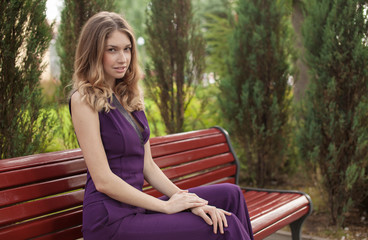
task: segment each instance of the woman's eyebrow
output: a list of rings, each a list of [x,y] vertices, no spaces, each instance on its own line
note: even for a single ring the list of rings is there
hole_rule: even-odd
[[[111,47],[118,48],[119,46],[112,44],[107,44],[106,47]],[[123,48],[127,47],[131,47],[132,45],[131,43],[124,45],[120,45],[125,47]]]

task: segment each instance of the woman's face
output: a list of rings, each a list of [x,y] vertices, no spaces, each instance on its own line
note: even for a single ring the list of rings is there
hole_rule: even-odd
[[[130,64],[131,58],[131,51],[132,45],[130,40],[127,34],[116,30],[111,33],[109,37],[107,38],[103,56],[103,65],[105,77],[105,81],[112,87],[113,87],[115,83],[115,79],[123,78]]]

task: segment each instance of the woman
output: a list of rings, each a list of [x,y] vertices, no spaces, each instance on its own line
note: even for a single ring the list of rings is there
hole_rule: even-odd
[[[150,131],[144,111],[143,98],[137,83],[141,77],[138,64],[135,40],[131,28],[125,20],[116,13],[101,12],[89,19],[83,28],[78,43],[74,67],[73,86],[74,90],[70,100],[70,107],[75,131],[88,169],[83,210],[83,239],[138,239],[142,240],[189,239],[253,239],[247,210],[242,193],[236,185],[224,184],[181,190],[168,179],[152,159],[149,140]],[[142,192],[144,179],[167,197],[159,199]]]

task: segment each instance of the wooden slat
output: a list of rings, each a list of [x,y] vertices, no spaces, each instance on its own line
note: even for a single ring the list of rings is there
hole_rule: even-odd
[[[166,169],[162,170],[168,178],[172,180],[181,177],[203,171],[204,170],[223,165],[230,163],[234,160],[232,155],[228,153],[225,153],[220,155],[185,164],[184,164]],[[143,187],[145,187],[149,186],[149,184],[145,181]]]
[[[223,154],[216,156],[197,161],[186,164],[185,164],[167,169],[164,170],[165,175],[170,179],[173,179],[191,174],[211,168],[218,166],[220,166],[231,162],[234,161],[233,157],[232,155],[228,153],[229,154]]]
[[[206,129],[193,131],[181,133],[172,134],[164,136],[161,136],[150,139],[150,143],[152,147],[153,146],[160,144],[165,144],[170,142],[179,141],[184,139],[188,139],[193,138],[200,137],[208,135],[217,134],[220,132],[219,130],[215,128],[210,128],[212,129]]]
[[[259,205],[260,207],[268,203],[273,203],[271,202],[279,199],[279,198],[283,196],[279,193],[269,193],[265,195],[262,194],[262,198],[256,198],[252,201],[247,202],[247,205],[252,208],[255,209],[257,209]]]
[[[230,177],[232,178],[227,178],[216,181],[211,182],[211,184],[217,184],[226,183],[230,183],[235,184],[235,178]],[[163,194],[156,190],[157,189],[151,188],[144,191],[144,192],[151,195],[155,197],[159,197],[163,196]],[[198,186],[193,186],[196,187]]]
[[[84,158],[81,151],[78,147],[78,149],[67,150],[47,153],[36,154],[32,155],[13,158],[0,160],[0,173],[13,170],[40,165],[54,163],[64,161],[68,161],[73,159]]]
[[[227,178],[218,180],[211,182],[211,184],[215,184],[228,183],[235,184],[236,180],[234,177],[230,177],[232,178]]]
[[[245,198],[247,202],[247,204],[251,204],[252,202],[256,202],[264,197],[270,193],[266,192],[250,191],[245,192],[243,189],[243,193]]]
[[[72,192],[61,195],[52,197],[24,203],[11,206],[0,209],[0,226],[2,226],[33,218],[55,212],[78,206],[82,204],[83,200],[84,190],[80,190]]]
[[[269,211],[265,214],[259,214],[251,219],[252,225],[253,230],[254,228],[254,233],[262,229],[266,226],[268,226],[276,222],[277,221],[282,219],[298,210],[308,206],[309,203],[305,196],[300,196],[299,198],[295,199],[294,200],[283,205],[279,205],[278,207],[272,209],[272,211]]]
[[[86,179],[86,174],[81,174],[73,176],[45,182],[38,183],[11,189],[0,191],[0,207],[17,203],[31,200],[52,195],[64,192],[73,190],[84,187]]]
[[[255,240],[260,240],[265,238],[276,232],[277,230],[281,229],[286,226],[304,216],[308,214],[309,210],[309,206],[307,206],[300,209],[273,223],[269,225],[265,225],[262,229],[256,232],[253,230]]]
[[[236,167],[233,165],[218,169],[217,169],[213,171],[205,173],[186,179],[179,180],[174,182],[179,188],[183,189],[187,189],[191,188],[208,184],[211,184],[217,181],[230,182],[235,182],[235,180],[234,176],[236,171]],[[155,189],[151,188],[144,191],[145,192],[153,196],[158,197],[162,196],[162,194]]]
[[[244,197],[246,199],[255,239],[262,239],[270,235],[276,231],[307,214],[309,210],[309,202],[306,197],[298,193],[276,192],[248,191],[243,190]]]
[[[217,135],[206,136],[199,138],[195,138],[187,140],[183,140],[175,142],[165,143],[165,145],[159,145],[151,146],[151,150],[153,158],[154,158],[175,153],[187,151],[193,149],[195,149],[216,144],[226,142],[226,139],[224,135],[220,134],[215,134]]]
[[[41,181],[54,179],[60,177],[64,177],[70,175],[82,173],[86,172],[86,167],[85,163],[83,159],[75,159],[77,160],[66,161],[50,164],[28,168],[16,170],[9,172],[3,172],[0,176],[0,188],[6,188],[19,185],[28,184]]]
[[[187,179],[180,180],[175,182],[176,185],[180,188],[186,189],[211,183],[212,182],[220,179],[234,176],[236,172],[236,167],[233,165],[226,167],[209,172]]]
[[[51,232],[55,232],[66,229],[72,227],[81,226],[82,220],[82,207],[65,212],[61,213],[39,219],[32,221],[13,225],[9,227],[0,229],[0,239],[28,239],[47,234]]]
[[[82,238],[82,234],[81,230],[82,226],[78,226],[71,228],[67,229],[54,233],[49,234],[36,238],[38,240],[54,240],[61,239],[59,240],[72,239]]]
[[[223,153],[229,152],[229,150],[228,145],[224,143],[219,143],[221,144],[217,144],[201,148],[178,153],[176,153],[159,157],[154,158],[154,160],[159,167],[161,168],[165,168],[171,166],[173,166],[192,161],[208,157],[217,155]]]
[[[273,210],[278,208],[291,202],[297,198],[301,196],[302,195],[294,195],[282,194],[280,197],[271,201],[263,203],[263,205],[258,205],[260,206],[256,208],[252,208],[251,212],[250,210],[249,213],[251,219],[267,214],[269,212],[273,211]]]

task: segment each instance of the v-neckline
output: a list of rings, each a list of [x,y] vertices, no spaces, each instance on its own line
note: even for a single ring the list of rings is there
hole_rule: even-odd
[[[119,111],[123,116],[131,125],[137,134],[142,144],[143,144],[143,137],[137,122],[140,120],[135,117],[135,116],[129,114],[122,105],[115,95],[114,93],[113,96],[113,102]],[[141,126],[143,130],[144,132],[144,126]],[[136,120],[133,119],[134,116]]]

